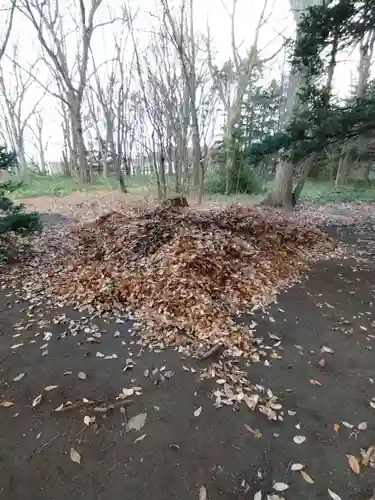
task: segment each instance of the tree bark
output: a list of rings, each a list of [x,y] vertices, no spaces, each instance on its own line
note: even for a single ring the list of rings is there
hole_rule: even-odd
[[[335,182],[335,186],[342,186],[347,184],[349,180],[350,166],[350,161],[348,149],[347,144],[343,149],[342,153],[341,153],[337,172]]]
[[[317,157],[317,153],[314,153],[310,155],[310,156],[304,163],[300,177],[293,191],[294,198],[294,202],[298,201],[302,192],[304,186],[308,178],[310,172],[312,168]]]
[[[269,193],[262,203],[263,204],[270,205],[276,207],[281,207],[292,208],[293,180],[294,165],[291,161],[287,162],[281,161],[277,164],[275,180],[273,190]]]

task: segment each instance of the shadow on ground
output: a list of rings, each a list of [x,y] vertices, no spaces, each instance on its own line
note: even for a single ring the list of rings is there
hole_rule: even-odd
[[[272,495],[274,482],[283,482],[291,487],[283,494],[286,499],[329,499],[328,487],[343,499],[369,500],[375,487],[374,470],[365,467],[357,476],[348,467],[347,454],[360,455],[360,449],[375,444],[374,410],[368,403],[375,395],[374,328],[373,305],[375,286],[375,265],[348,260],[322,262],[314,266],[308,278],[280,296],[279,303],[256,318],[258,336],[276,335],[282,337],[281,359],[270,361],[270,366],[256,364],[249,369],[250,379],[271,388],[282,399],[285,410],[284,422],[271,422],[259,413],[229,408],[215,409],[209,398],[212,384],[199,380],[198,374],[184,371],[182,364],[199,371],[199,362],[181,359],[175,351],[143,352],[132,335],[130,322],[106,323],[102,320],[95,322],[102,333],[102,343],[87,343],[83,313],[67,310],[46,311],[42,304],[32,307],[4,288],[0,298],[0,376],[1,400],[12,402],[13,406],[0,408],[0,499],[81,500],[191,500],[198,499],[200,486],[206,487],[209,500],[252,500],[257,490]],[[63,412],[52,411],[65,401],[95,400],[102,408],[114,402],[121,388],[142,387],[142,395],[132,397],[124,415],[116,406],[106,412],[94,412],[92,406],[83,406]],[[126,421],[141,413],[147,413],[146,423],[140,431],[126,431]],[[315,483],[308,484],[299,472],[290,471],[293,462],[301,462]],[[175,375],[157,384],[158,375],[152,377],[152,369],[164,367]],[[362,251],[370,251],[375,237],[370,231],[362,246]],[[81,464],[70,461],[71,447],[80,452]],[[96,415],[95,425],[85,426],[84,415]],[[244,424],[262,432],[264,436],[257,440]],[[306,436],[306,441],[299,445],[292,442],[295,435]],[[354,428],[361,422],[368,422],[368,428],[362,432]],[[32,400],[43,393],[41,403],[32,409]],[[74,337],[71,320],[80,322]],[[192,413],[201,406],[203,411],[197,418]],[[79,371],[87,375],[86,381],[78,378]],[[12,381],[21,373],[26,373],[22,380]],[[43,391],[49,385],[59,386],[51,391]],[[334,432],[334,424],[340,424],[339,432]],[[334,352],[320,352],[323,346]]]

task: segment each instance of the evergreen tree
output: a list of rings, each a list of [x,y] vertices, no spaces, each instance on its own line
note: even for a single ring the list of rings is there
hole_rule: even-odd
[[[301,90],[300,97],[303,104],[301,112],[297,114],[283,132],[267,136],[262,142],[253,145],[249,153],[253,164],[261,161],[265,156],[279,152],[295,164],[315,152],[319,152],[328,145],[360,136],[375,130],[375,100],[372,93],[357,97],[348,102],[340,103],[330,102],[328,93],[332,90],[326,88],[324,76],[327,72],[330,61],[330,55],[335,48],[336,52],[353,46],[363,39],[368,32],[375,28],[375,0],[338,0],[327,5],[310,7],[303,16],[298,31],[299,35],[295,45],[292,61],[293,70],[303,69],[307,81]]]
[[[22,183],[17,183],[10,181],[0,183],[0,255],[3,257],[7,255],[9,247],[13,243],[10,237],[15,234],[23,236],[41,229],[40,219],[38,214],[34,212],[25,212],[22,204],[16,203],[8,196],[13,192],[19,188]],[[15,153],[7,152],[4,147],[0,147],[0,170],[8,172],[17,167],[17,157]]]

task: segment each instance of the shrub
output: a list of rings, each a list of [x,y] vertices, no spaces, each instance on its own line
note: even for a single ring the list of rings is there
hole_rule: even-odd
[[[232,172],[229,179],[229,192],[226,193],[226,188],[227,180],[225,172],[217,172],[208,174],[205,183],[205,188],[206,192],[217,194],[235,194],[233,193],[244,194],[261,194],[264,190],[261,180],[251,168],[244,168],[246,169],[237,170]]]
[[[22,204],[16,203],[8,196],[20,187],[20,183],[16,183],[11,181],[0,183],[0,257],[3,258],[9,254],[10,247],[16,245],[18,240],[15,236],[24,236],[41,229],[41,225],[39,215],[35,212],[25,212]],[[0,170],[9,170],[15,165],[16,159],[15,154],[6,152],[4,147],[0,149]]]

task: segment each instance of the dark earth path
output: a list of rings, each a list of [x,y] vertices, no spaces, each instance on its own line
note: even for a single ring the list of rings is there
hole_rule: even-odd
[[[263,384],[281,397],[285,411],[284,422],[271,422],[262,414],[245,410],[236,411],[229,407],[215,409],[209,398],[213,383],[200,380],[197,373],[203,365],[190,359],[182,361],[177,352],[170,351],[140,353],[140,347],[132,336],[130,323],[95,321],[103,335],[101,344],[84,342],[92,328],[92,321],[84,322],[83,313],[69,310],[45,310],[42,304],[30,309],[30,304],[17,299],[15,292],[3,289],[0,298],[0,375],[1,401],[13,402],[13,406],[0,408],[0,500],[14,500],[121,500],[198,500],[200,487],[205,485],[208,500],[251,500],[260,489],[264,498],[277,492],[272,489],[276,481],[291,486],[279,496],[288,499],[329,499],[328,487],[344,500],[371,500],[375,487],[375,470],[367,466],[357,476],[349,469],[347,455],[360,456],[360,449],[375,445],[375,410],[369,404],[375,393],[375,324],[373,304],[375,291],[375,263],[345,259],[315,264],[307,278],[282,295],[266,314],[256,316],[258,336],[276,335],[282,337],[281,359],[270,360],[270,367],[259,363],[249,367],[251,381]],[[91,407],[80,407],[63,412],[52,411],[64,401],[77,401],[83,398],[96,401],[97,406],[108,409],[106,413],[97,412],[95,425],[85,426],[84,415],[94,415]],[[117,406],[109,410],[122,388],[142,387],[141,395],[132,396],[124,415]],[[140,413],[147,413],[146,423],[140,431],[126,431],[125,421]],[[358,248],[372,255],[375,233],[369,228]],[[171,377],[155,385],[159,373],[145,378],[145,371],[164,367]],[[295,461],[305,465],[305,472],[315,481],[307,484],[300,472],[290,470]],[[358,237],[344,229],[339,231],[351,245]],[[81,454],[81,464],[70,461],[71,447]],[[245,424],[264,433],[259,439],[246,429]],[[26,331],[14,325],[26,319],[31,325]],[[32,400],[43,393],[42,402],[32,409]],[[306,436],[304,444],[294,444],[295,435]],[[98,351],[106,356],[118,355],[114,360],[96,356]],[[359,431],[357,425],[368,421],[367,429]],[[183,364],[196,370],[193,374],[183,370]],[[203,411],[197,418],[192,413],[201,406]],[[85,381],[77,377],[81,371],[88,375]],[[20,373],[26,373],[22,380],[12,381]],[[43,394],[45,386],[59,386]],[[323,345],[333,352],[321,352]],[[57,324],[49,324],[54,317]]]

